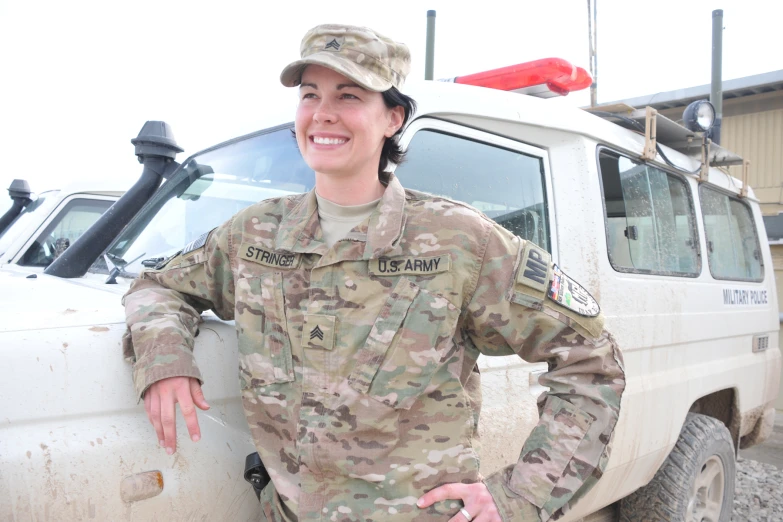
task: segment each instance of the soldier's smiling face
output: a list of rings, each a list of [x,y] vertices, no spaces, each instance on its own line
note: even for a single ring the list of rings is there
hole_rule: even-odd
[[[381,93],[365,89],[350,79],[330,69],[316,65],[308,65],[304,72],[299,90],[299,102],[296,115],[296,136],[299,148],[307,164],[318,174],[331,176],[362,177],[377,177],[382,147],[385,139],[392,136],[402,125],[405,110],[401,107],[390,109],[386,107]]]

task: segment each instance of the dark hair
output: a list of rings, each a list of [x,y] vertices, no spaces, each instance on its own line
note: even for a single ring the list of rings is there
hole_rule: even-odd
[[[378,175],[380,181],[383,185],[387,185],[390,179],[391,173],[387,171],[391,163],[398,165],[405,159],[405,152],[399,144],[399,138],[416,109],[417,105],[414,99],[402,93],[396,87],[392,87],[381,93],[385,104],[387,108],[393,109],[401,105],[404,109],[404,115],[403,122],[400,128],[392,137],[386,139],[383,145],[379,165]]]

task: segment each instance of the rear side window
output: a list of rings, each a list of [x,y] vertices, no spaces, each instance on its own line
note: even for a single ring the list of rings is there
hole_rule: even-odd
[[[495,145],[436,131],[423,129],[416,133],[407,147],[406,160],[394,171],[404,187],[465,202],[479,210],[513,233],[550,251],[550,242],[545,193],[544,169],[542,158]]]
[[[599,162],[603,187],[608,251],[610,262],[616,271],[694,277],[700,273],[699,243],[692,200],[686,182],[679,177],[656,168],[607,151],[600,151]]]
[[[701,204],[706,233],[709,267],[714,278],[747,281],[762,281],[763,271],[758,235],[749,207],[739,199],[703,185],[700,189]]]

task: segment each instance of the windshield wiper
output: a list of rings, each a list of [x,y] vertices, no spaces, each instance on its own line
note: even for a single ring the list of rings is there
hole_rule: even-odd
[[[153,268],[157,266],[158,264],[166,259],[165,257],[154,257],[152,258],[146,259],[141,262],[142,266],[143,266],[147,268]]]
[[[125,267],[137,261],[147,253],[145,252],[129,262],[127,262],[120,257],[109,253],[105,254],[106,262],[114,266],[110,272],[104,284],[117,284],[116,278],[121,275],[124,277],[133,277],[133,275],[124,271]]]
[[[113,266],[127,266],[125,265],[129,264],[120,257],[114,254],[110,253],[106,253],[105,256],[110,261]]]

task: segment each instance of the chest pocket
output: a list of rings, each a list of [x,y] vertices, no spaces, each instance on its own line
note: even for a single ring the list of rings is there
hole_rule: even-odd
[[[453,333],[460,311],[447,300],[418,286],[407,278],[402,277],[381,310],[364,345],[357,354],[357,364],[347,379],[352,388],[396,409],[409,409],[432,382],[433,378],[456,354],[451,350]]]
[[[294,373],[290,340],[287,329],[282,277],[281,272],[270,272],[256,276],[239,278],[236,283],[235,323],[238,336],[238,342],[240,366],[240,384],[243,389],[277,383],[294,381]]]

